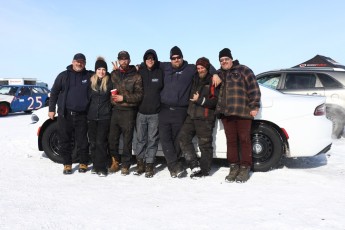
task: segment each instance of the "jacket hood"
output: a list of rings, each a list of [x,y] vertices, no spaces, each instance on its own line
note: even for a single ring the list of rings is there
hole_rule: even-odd
[[[155,69],[159,67],[159,62],[158,57],[155,51],[156,50],[150,49],[146,51],[143,57],[143,60],[146,67],[145,59],[146,61],[146,57],[150,54],[153,55],[155,59],[155,63],[153,67]]]

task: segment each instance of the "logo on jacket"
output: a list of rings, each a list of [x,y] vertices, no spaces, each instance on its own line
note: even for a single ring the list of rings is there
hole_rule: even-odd
[[[82,80],[82,84],[86,84],[87,82],[87,80]]]
[[[158,78],[154,78],[153,77],[152,82],[159,82],[159,79]]]

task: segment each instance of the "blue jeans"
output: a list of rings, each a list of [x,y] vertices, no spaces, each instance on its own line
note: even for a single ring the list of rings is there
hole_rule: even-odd
[[[147,163],[154,163],[156,154],[158,149],[159,136],[158,129],[158,114],[153,114],[147,115],[139,113],[137,114],[136,123],[137,141],[135,151],[138,160],[143,160]]]

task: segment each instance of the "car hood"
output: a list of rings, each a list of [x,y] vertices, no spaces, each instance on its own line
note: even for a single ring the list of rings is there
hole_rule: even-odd
[[[0,94],[0,101],[5,101],[11,103],[14,97],[15,96],[8,95],[4,95]]]

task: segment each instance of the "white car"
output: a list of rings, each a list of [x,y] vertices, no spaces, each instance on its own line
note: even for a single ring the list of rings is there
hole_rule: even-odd
[[[332,123],[325,117],[325,97],[319,96],[287,95],[261,85],[260,86],[262,95],[261,102],[261,109],[252,124],[253,171],[267,171],[277,166],[283,156],[288,157],[307,157],[327,152],[331,148],[332,142]],[[38,149],[44,152],[51,160],[58,163],[62,163],[62,159],[58,152],[59,146],[56,132],[57,126],[56,119],[52,120],[48,119],[48,108],[43,108],[34,112],[32,116],[33,125],[38,137]],[[226,141],[223,126],[220,120],[217,120],[214,132],[214,158],[226,158]],[[74,153],[73,160],[77,163],[78,157]],[[163,155],[161,148],[159,145],[158,155]]]

